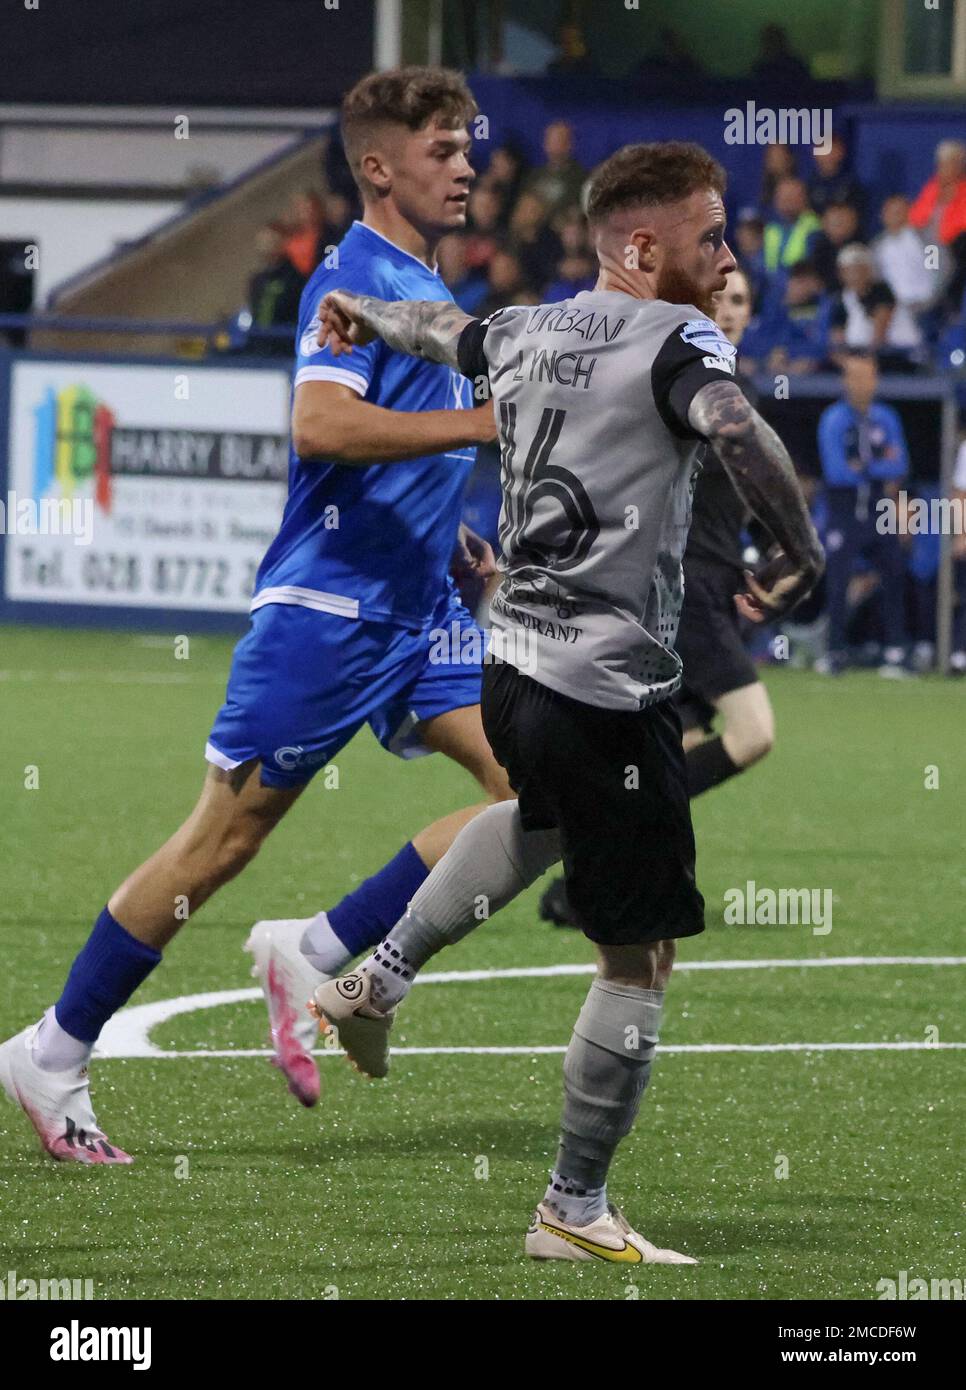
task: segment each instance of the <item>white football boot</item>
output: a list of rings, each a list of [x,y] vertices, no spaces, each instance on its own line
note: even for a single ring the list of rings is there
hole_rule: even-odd
[[[541,1201],[534,1212],[525,1240],[525,1253],[533,1259],[598,1260],[626,1264],[649,1263],[678,1264],[698,1264],[697,1260],[672,1250],[658,1248],[633,1229],[616,1206],[609,1204],[607,1212],[596,1221],[584,1226],[575,1226],[560,1220],[545,1203]]]
[[[53,1159],[91,1164],[132,1164],[132,1157],[109,1142],[98,1126],[91,1105],[87,1066],[70,1068],[64,1071],[46,1071],[34,1062],[33,1048],[39,1025],[34,1024],[0,1045],[0,1084],[9,1099],[24,1110],[41,1140],[44,1149]]]
[[[271,1040],[274,1051],[271,1061],[285,1076],[290,1092],[306,1107],[316,1106],[320,1095],[320,1078],[312,1052],[318,1029],[306,1006],[317,987],[328,978],[309,963],[300,950],[300,941],[312,918],[258,921],[254,926],[243,948],[253,956],[252,976],[258,979],[268,1008]]]
[[[339,1043],[356,1069],[367,1076],[378,1078],[386,1076],[389,1069],[389,1035],[396,1011],[380,1012],[371,1001],[372,978],[364,971],[357,971],[323,984],[316,989],[309,1007],[311,1013],[319,1022],[320,1031],[327,1033],[331,1027],[336,1030]]]

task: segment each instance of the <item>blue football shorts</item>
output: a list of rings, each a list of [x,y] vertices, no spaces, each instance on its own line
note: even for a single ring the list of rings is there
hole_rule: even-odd
[[[235,648],[225,697],[206,746],[206,760],[228,771],[254,758],[261,760],[261,783],[270,787],[293,787],[306,784],[367,722],[384,748],[406,759],[430,752],[419,740],[418,724],[442,713],[480,703],[484,634],[453,589],[445,591],[428,629],[418,632],[388,623],[351,619],[300,606],[268,603],[251,614],[251,627]]]

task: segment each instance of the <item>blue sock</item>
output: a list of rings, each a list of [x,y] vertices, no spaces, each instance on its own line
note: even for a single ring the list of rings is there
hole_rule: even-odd
[[[410,841],[399,853],[376,874],[365,881],[327,914],[330,927],[352,956],[380,942],[403,915],[411,898],[430,873]]]
[[[89,938],[72,965],[63,993],[55,1006],[56,1020],[63,1030],[78,1040],[94,1044],[107,1020],[122,1007],[161,959],[161,952],[137,940],[119,924],[106,907],[98,918]]]

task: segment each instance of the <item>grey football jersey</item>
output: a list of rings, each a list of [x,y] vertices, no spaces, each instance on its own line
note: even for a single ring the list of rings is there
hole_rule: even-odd
[[[635,710],[671,695],[681,682],[681,662],[673,648],[683,599],[682,565],[701,441],[686,422],[692,396],[709,380],[733,378],[736,351],[715,324],[693,306],[638,300],[618,292],[589,291],[555,305],[514,306],[466,326],[459,345],[459,367],[468,378],[488,377],[500,424],[502,507],[499,527],[504,579],[491,605],[491,652],[547,686],[592,705]]]

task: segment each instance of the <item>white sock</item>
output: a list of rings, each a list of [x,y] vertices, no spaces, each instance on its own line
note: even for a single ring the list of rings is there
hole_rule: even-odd
[[[56,1018],[55,1010],[52,1005],[46,1012],[39,1026],[32,1050],[33,1061],[43,1070],[54,1072],[76,1069],[88,1065],[94,1046],[74,1037],[61,1028]]]
[[[338,976],[352,959],[352,954],[330,926],[327,913],[322,911],[311,918],[300,942],[301,953],[312,966],[321,973],[331,977]]]
[[[606,1213],[607,1208],[606,1185],[595,1188],[589,1188],[559,1174],[553,1170],[544,1198],[545,1204],[566,1224],[578,1226],[590,1225]]]

